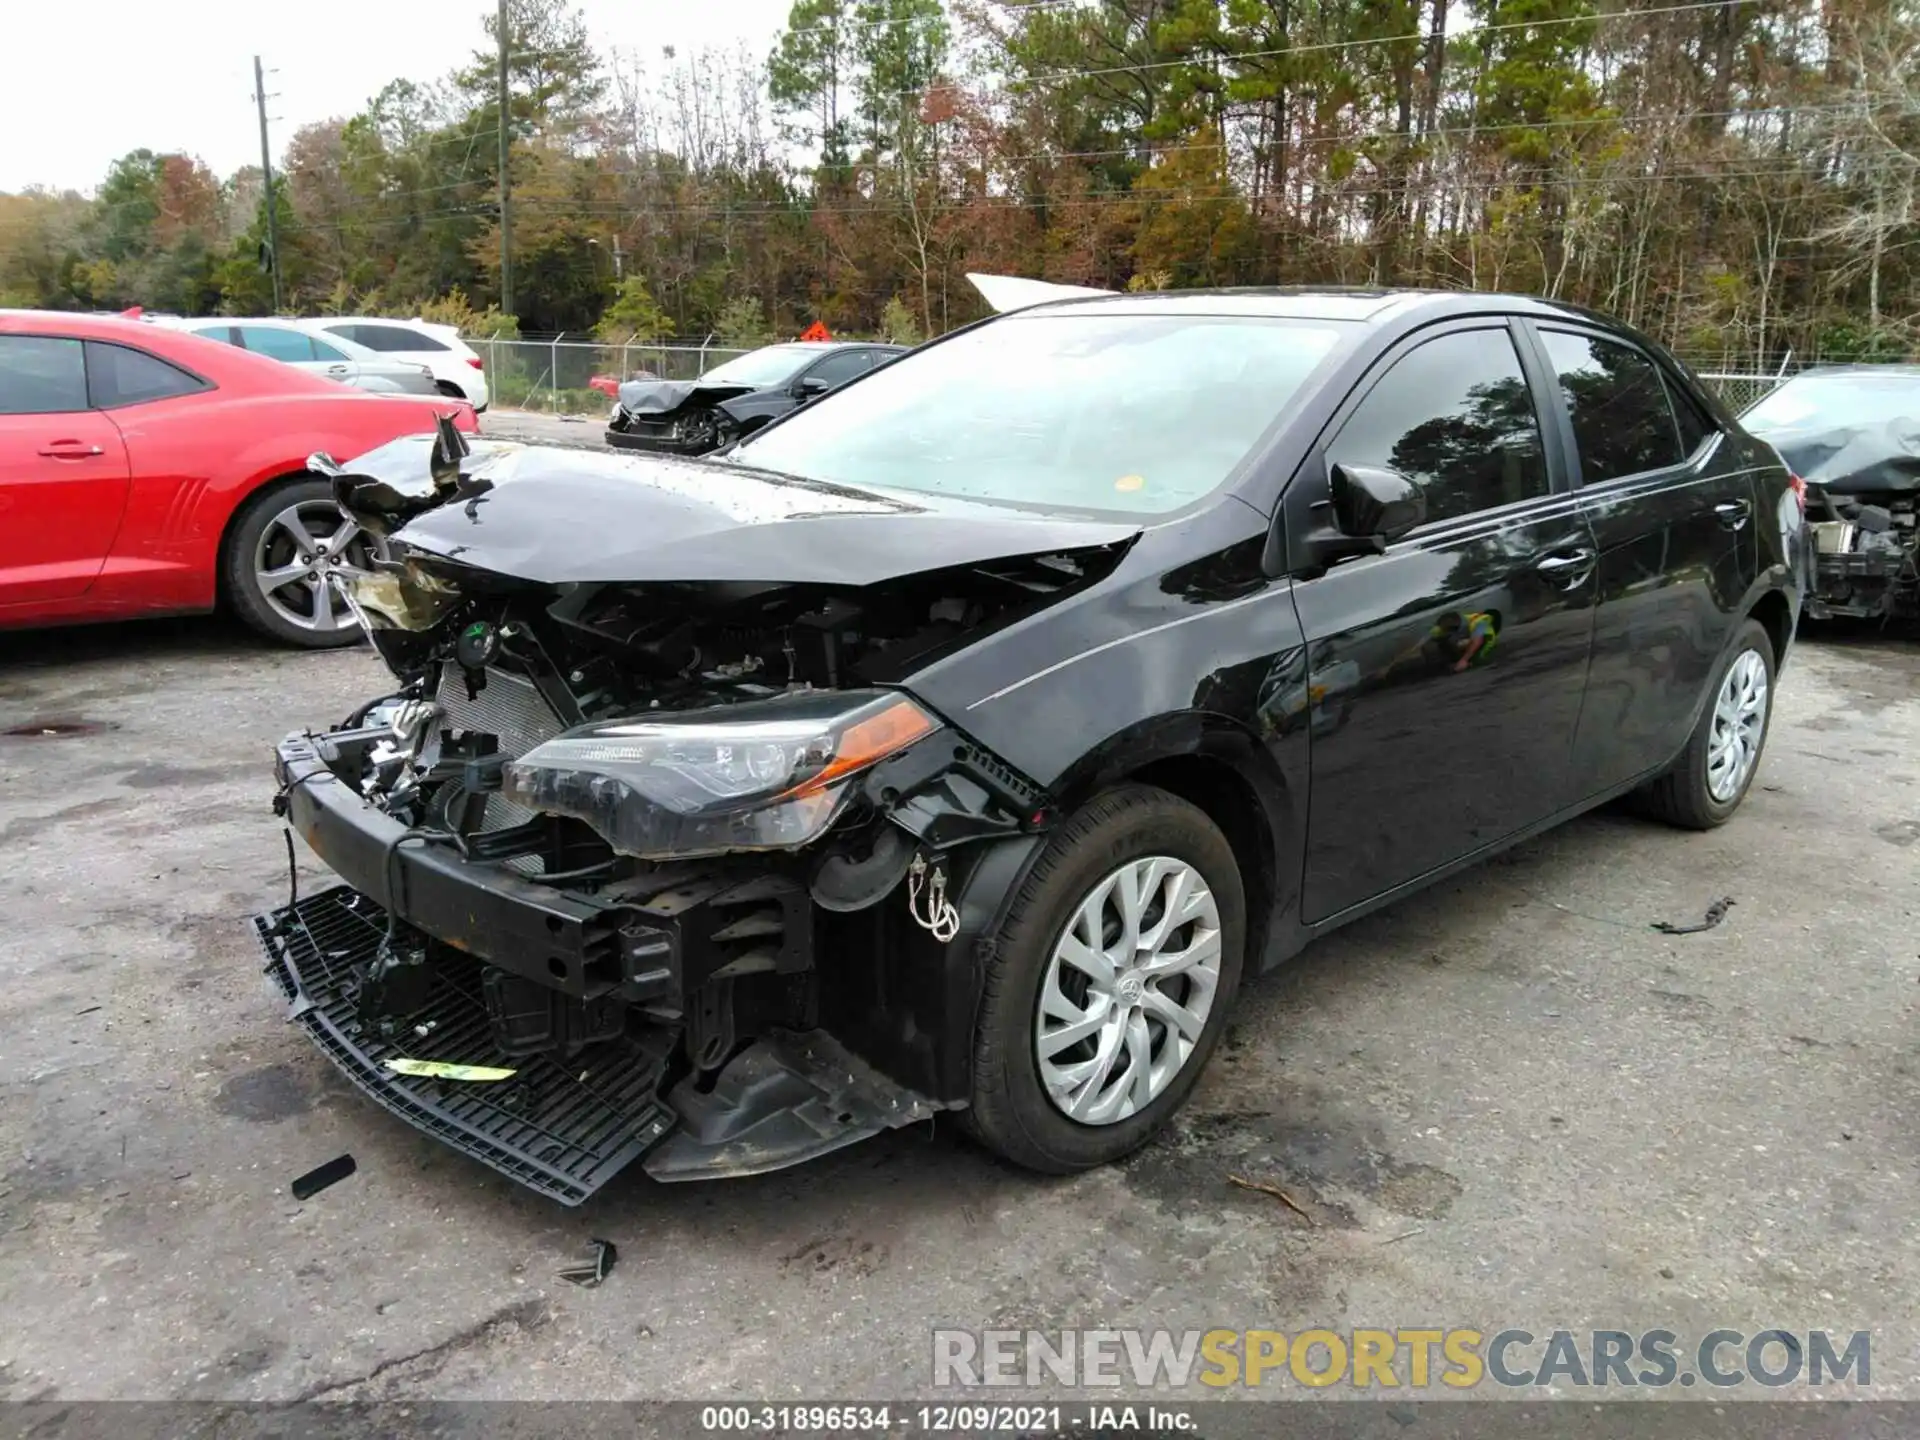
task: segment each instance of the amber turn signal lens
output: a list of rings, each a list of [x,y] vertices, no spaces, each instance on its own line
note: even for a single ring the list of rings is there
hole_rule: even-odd
[[[907,699],[897,699],[879,711],[851,725],[840,737],[834,756],[820,772],[791,789],[782,798],[799,798],[823,790],[846,775],[865,768],[910,745],[935,730],[935,722],[917,705]]]

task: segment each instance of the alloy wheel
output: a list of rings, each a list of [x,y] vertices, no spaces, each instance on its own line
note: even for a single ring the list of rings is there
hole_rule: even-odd
[[[1725,805],[1740,795],[1757,762],[1767,721],[1769,684],[1766,663],[1758,652],[1750,648],[1742,652],[1728,669],[1715,701],[1708,744],[1706,775],[1707,790],[1715,801]]]
[[[1070,1119],[1089,1125],[1114,1124],[1138,1113],[1164,1092],[1188,1061],[1202,1035],[1219,986],[1222,944],[1219,905],[1200,872],[1182,860],[1161,854],[1129,862],[1106,876],[1080,903],[1056,943],[1042,981],[1033,1031],[1040,1078],[1051,1103]]]
[[[355,623],[345,597],[344,586],[351,578],[368,573],[376,560],[384,557],[385,543],[366,533],[331,500],[315,499],[292,503],[269,519],[256,543],[253,561],[254,581],[262,598],[281,619],[298,628],[318,633],[337,631]]]

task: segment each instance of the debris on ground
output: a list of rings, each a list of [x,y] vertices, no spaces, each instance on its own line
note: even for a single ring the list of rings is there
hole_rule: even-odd
[[[356,1173],[357,1166],[351,1154],[343,1154],[294,1179],[290,1188],[295,1199],[303,1201]]]
[[[1701,922],[1683,925],[1663,921],[1653,923],[1652,928],[1666,935],[1681,935],[1701,932],[1719,925],[1735,902],[1731,897],[1723,897],[1709,905]]]
[[[469,1082],[497,1082],[512,1078],[518,1071],[510,1068],[469,1065],[402,1057],[386,1059],[385,1064],[390,1071],[407,1076]]]
[[[597,1238],[589,1241],[589,1258],[581,1263],[565,1267],[556,1272],[559,1277],[586,1288],[598,1286],[611,1271],[617,1260],[618,1250],[613,1242]]]
[[[1242,1188],[1270,1195],[1278,1199],[1290,1209],[1302,1216],[1310,1226],[1317,1223],[1312,1214],[1287,1192],[1277,1185],[1270,1182],[1252,1180],[1236,1175],[1230,1175],[1226,1178],[1232,1184]]]

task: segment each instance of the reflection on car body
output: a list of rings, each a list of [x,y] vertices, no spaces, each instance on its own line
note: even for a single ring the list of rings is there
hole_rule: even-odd
[[[315,1039],[382,1104],[531,1186],[574,1203],[630,1162],[665,1180],[769,1170],[946,1108],[1000,1154],[1051,1172],[1108,1162],[1142,1143],[1182,1104],[1225,1025],[1240,981],[1359,915],[1618,794],[1695,829],[1730,819],[1752,782],[1797,615],[1801,521],[1785,469],[1657,346],[1590,313],[1521,297],[1280,291],[1071,298],[1003,315],[929,344],[710,460],[564,452],[442,437],[390,446],[341,466],[336,493],[396,558],[353,592],[396,685],[332,729],[291,735],[279,748],[280,800],[296,830],[348,883],[258,920],[274,974]],[[384,1070],[398,1046],[416,1057],[518,1068],[518,1090],[443,1090]]]

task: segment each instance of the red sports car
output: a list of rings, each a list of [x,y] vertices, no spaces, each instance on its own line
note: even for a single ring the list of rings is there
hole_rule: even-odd
[[[255,629],[282,641],[315,649],[351,643],[361,636],[333,579],[368,565],[374,543],[335,505],[328,481],[307,469],[307,457],[322,450],[344,460],[407,434],[430,432],[450,410],[461,430],[477,431],[475,413],[465,402],[367,394],[229,345],[127,319],[0,309],[0,628],[211,610],[223,602]]]

